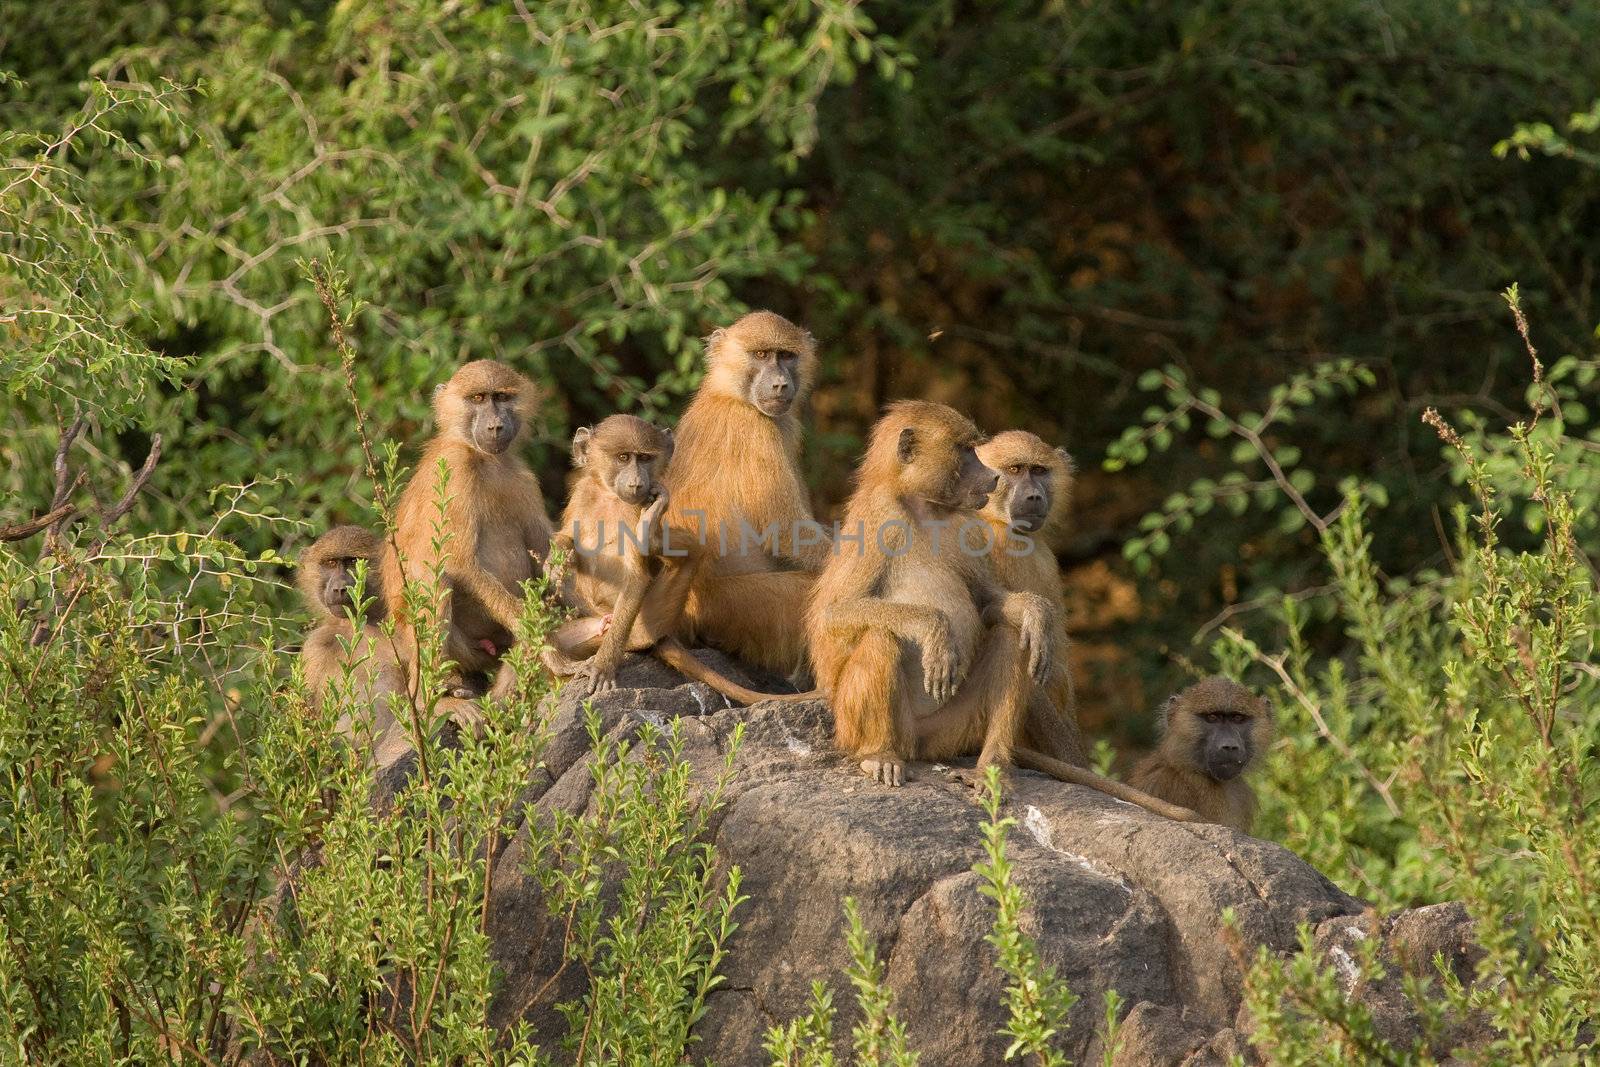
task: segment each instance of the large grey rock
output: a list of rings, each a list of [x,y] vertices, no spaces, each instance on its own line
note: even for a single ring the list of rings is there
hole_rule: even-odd
[[[819,702],[736,707],[651,660],[629,657],[617,690],[594,703],[609,737],[630,737],[647,721],[684,720],[685,754],[702,789],[715,781],[737,726],[745,727],[721,815],[711,830],[721,870],[741,868],[743,903],[722,971],[727,979],[710,997],[693,1058],[724,1066],[761,1063],[764,1031],[806,1012],[814,979],[834,986],[841,1051],[857,1015],[847,980],[843,899],[853,896],[883,958],[896,1009],[925,1065],[1001,1063],[1004,981],[986,941],[994,911],[970,868],[980,858],[982,812],[950,768],[918,764],[903,789],[875,786],[832,749],[830,712]],[[1473,961],[1469,924],[1459,908],[1418,909],[1379,925],[1367,908],[1284,848],[1224,828],[1173,823],[1093,791],[1023,771],[1008,787],[1005,811],[1017,819],[1008,850],[1029,906],[1023,925],[1079,998],[1061,1045],[1076,1063],[1102,1056],[1103,993],[1114,988],[1129,1006],[1113,1062],[1121,1066],[1225,1063],[1236,1053],[1252,1059],[1241,998],[1244,974],[1257,944],[1284,954],[1295,950],[1298,924],[1315,927],[1320,948],[1337,963],[1342,938],[1378,936],[1400,962],[1428,961],[1439,952],[1468,979]],[[581,968],[561,969],[561,923],[544,910],[538,882],[525,872],[529,827],[521,826],[498,857],[492,878],[490,932],[504,983],[493,1009],[497,1026],[529,1021],[547,1047],[558,1047],[566,1025],[552,1005],[582,995]],[[554,711],[552,741],[525,794],[530,819],[584,810],[590,802],[589,740],[576,700],[563,700]],[[1384,1035],[1404,1040],[1419,1032],[1396,980],[1380,989],[1351,989],[1372,1007]],[[1222,936],[1223,909],[1236,914],[1239,943]],[[743,673],[740,681],[775,688],[776,680]],[[715,656],[717,667],[741,676],[737,665]]]

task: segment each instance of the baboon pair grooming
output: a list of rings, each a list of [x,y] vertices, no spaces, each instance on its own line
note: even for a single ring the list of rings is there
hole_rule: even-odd
[[[1086,770],[1070,678],[1058,566],[1047,542],[1062,522],[1071,487],[1071,458],[1026,431],[1008,431],[982,442],[971,422],[943,405],[901,401],[875,426],[843,529],[893,532],[883,540],[839,541],[838,556],[822,574],[809,616],[813,662],[834,708],[837,740],[876,780],[899,784],[906,758],[938,759],[978,753],[980,767],[1014,763],[1088,786],[1178,820],[1218,822],[1249,832],[1255,796],[1242,777],[1271,744],[1271,722],[1264,703],[1233,681],[1211,677],[1171,698],[1163,708],[1164,741],[1124,785]],[[988,553],[978,558],[960,550],[959,524],[975,511],[991,527]]]

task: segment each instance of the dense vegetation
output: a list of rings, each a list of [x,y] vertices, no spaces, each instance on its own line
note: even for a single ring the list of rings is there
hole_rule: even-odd
[[[0,377],[0,527],[75,506],[50,528],[0,546],[0,1040],[20,1060],[215,1059],[255,1043],[306,1057],[386,1057],[402,1039],[430,1063],[481,1054],[491,975],[473,904],[488,874],[475,859],[538,755],[540,691],[523,693],[485,745],[423,754],[441,766],[394,818],[359,806],[368,772],[326,740],[335,712],[308,713],[284,655],[301,625],[279,560],[331,521],[372,521],[427,425],[427,390],[464,358],[507,359],[550,389],[532,457],[558,494],[569,428],[620,409],[672,418],[698,375],[699,336],[747,307],[768,305],[806,322],[824,341],[808,457],[822,512],[839,503],[864,429],[884,399],[915,395],[955,402],[989,430],[1021,425],[1068,444],[1081,460],[1077,532],[1065,546],[1091,727],[1140,731],[1155,696],[1187,671],[1220,664],[1273,696],[1284,737],[1266,773],[1264,830],[1380,906],[1460,897],[1482,922],[1490,981],[1474,992],[1435,979],[1426,999],[1491,1013],[1515,1062],[1580,1061],[1600,1007],[1600,846],[1587,821],[1599,796],[1600,684],[1593,667],[1600,496],[1595,294],[1600,206],[1599,7],[1519,2],[1068,3],[774,0],[716,3],[90,2],[0,5]],[[573,1009],[574,1034],[686,1033],[736,907],[737,885],[712,887],[689,804],[674,805],[670,738],[658,760],[598,784],[618,796],[609,821],[551,827],[552,898],[570,909],[594,994]],[[1283,1063],[1422,1059],[1416,1050],[1379,1048],[1325,976],[1262,962],[1252,995],[1267,1051]],[[643,792],[656,793],[670,862],[636,887],[646,939],[610,942],[584,875],[642,809]],[[343,875],[306,889],[293,943],[258,922],[275,875],[313,841]],[[1038,997],[1016,1024],[1037,1040],[1067,994],[1027,975],[1028,948],[997,929],[997,954]],[[871,945],[852,943],[868,1046],[893,1063],[893,1021],[875,986]],[[354,350],[341,358],[307,271],[313,257],[343,270]],[[383,983],[423,984],[407,1028],[366,1029]],[[822,989],[815,1016],[771,1037],[774,1055],[799,1058],[833,1019]],[[659,1004],[612,997],[606,975],[655,959]],[[989,867],[1002,918],[1010,904],[998,848]]]

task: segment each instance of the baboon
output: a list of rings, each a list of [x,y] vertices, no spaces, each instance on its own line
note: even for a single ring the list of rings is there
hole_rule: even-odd
[[[447,658],[463,673],[494,672],[512,641],[521,605],[520,584],[538,573],[549,550],[551,528],[538,482],[515,450],[536,407],[536,389],[528,379],[497,361],[481,360],[465,364],[446,382],[435,389],[433,404],[437,427],[396,507],[395,551],[385,552],[382,581],[387,603],[403,630],[400,646],[408,656],[414,645],[410,621],[404,614],[402,579],[423,583],[430,597],[444,607]],[[441,461],[448,472],[448,498],[441,527],[438,506]],[[501,671],[493,690],[496,696],[510,690],[509,668]],[[442,562],[443,589],[432,588],[432,572]],[[442,534],[450,535],[442,560],[434,544]],[[466,695],[471,687],[457,687],[456,695]]]
[[[372,708],[375,756],[396,725],[392,698],[402,701],[410,700],[406,670],[398,653],[398,642],[380,629],[385,613],[380,563],[382,542],[366,528],[344,524],[328,531],[301,552],[295,583],[318,622],[305,638],[301,652],[307,685],[313,701],[319,701],[330,682],[341,677],[349,664],[356,703]],[[468,701],[444,697],[438,707],[461,727],[476,730],[482,722],[477,708]],[[365,590],[366,613],[358,634],[350,620],[358,563],[366,562]],[[339,732],[354,741],[354,727],[347,714],[338,721]]]
[[[773,312],[757,311],[714,333],[707,339],[707,375],[678,425],[676,453],[666,481],[672,500],[668,522],[704,537],[708,557],[693,582],[684,615],[686,638],[705,642],[764,667],[788,673],[802,668],[805,656],[804,609],[815,577],[829,554],[829,542],[814,521],[798,463],[801,429],[797,408],[816,378],[816,343],[809,333]]]
[[[1063,449],[1053,448],[1031,432],[1013,430],[999,433],[977,448],[978,459],[998,473],[999,483],[980,513],[994,531],[990,556],[999,585],[1005,590],[1037,593],[1052,604],[1050,646],[1056,650],[1049,674],[1030,700],[1027,724],[1028,746],[1077,766],[1088,766],[1075,706],[1075,693],[1067,655],[1066,611],[1058,564],[1051,544],[1065,524],[1074,473],[1072,458]]]
[[[1135,766],[1130,779],[1135,786],[1168,801],[1192,808],[1205,821],[1223,824],[1250,833],[1256,810],[1255,792],[1242,776],[1264,755],[1273,738],[1271,713],[1264,701],[1231,679],[1215,676],[1199,681],[1168,700],[1162,708],[1163,737],[1157,749]]]
[[[978,767],[1023,765],[1075,784],[1088,785],[1172,818],[1193,819],[1194,814],[1020,744],[1032,690],[1048,677],[1052,658],[1049,602],[1033,592],[1005,592],[996,584],[986,553],[969,548],[972,528],[989,529],[976,514],[999,483],[996,473],[978,459],[979,434],[970,421],[946,406],[920,401],[895,402],[872,431],[834,555],[819,580],[808,617],[811,655],[822,688],[833,704],[837,745],[856,756],[868,776],[888,785],[902,784],[906,758],[939,759],[978,754]]]
[[[647,651],[684,674],[703,682],[725,696],[746,703],[773,699],[789,701],[817,698],[820,694],[766,694],[747,689],[703,664],[675,639],[689,587],[705,555],[690,532],[662,525],[669,497],[661,477],[673,455],[673,435],[631,415],[612,415],[593,428],[577,429],[572,442],[573,464],[580,474],[563,514],[556,542],[573,544],[569,599],[582,615],[558,630],[552,641],[561,657],[588,659],[566,667],[558,656],[547,659],[559,674],[571,672],[585,694],[611,690],[624,651]]]
[[[378,565],[382,547],[377,537],[362,527],[344,524],[326,532],[301,553],[295,583],[318,622],[306,636],[301,652],[307,686],[314,701],[319,700],[330,682],[342,676],[347,662],[354,665],[352,680],[358,701],[373,706],[375,736],[382,737],[395,722],[387,696],[406,691],[404,671],[386,637],[378,630],[384,614]],[[358,562],[367,563],[365,593],[369,601],[359,635],[350,620]],[[352,724],[341,718],[340,731],[348,735]]]

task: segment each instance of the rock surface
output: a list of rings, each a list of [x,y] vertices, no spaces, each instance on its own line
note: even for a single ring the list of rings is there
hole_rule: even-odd
[[[897,1013],[926,1065],[1002,1063],[1003,981],[986,941],[994,911],[971,868],[980,857],[982,812],[951,768],[914,764],[912,781],[898,790],[871,784],[830,745],[831,719],[825,705],[765,703],[742,709],[651,660],[630,656],[618,690],[594,702],[608,734],[627,737],[643,722],[683,718],[684,754],[705,786],[715,779],[737,724],[746,726],[714,837],[719,866],[739,865],[746,896],[722,971],[726,980],[710,997],[693,1058],[724,1067],[766,1063],[760,1048],[766,1028],[806,1013],[814,979],[834,987],[841,1053],[857,1014],[848,985],[843,898],[853,896],[885,962]],[[1076,1063],[1102,1057],[1103,992],[1115,988],[1127,1005],[1114,1064],[1224,1064],[1234,1052],[1251,1059],[1239,989],[1256,944],[1290,953],[1300,922],[1316,927],[1319,947],[1337,957],[1339,938],[1379,935],[1400,954],[1431,958],[1436,951],[1470,973],[1470,928],[1461,909],[1447,905],[1406,913],[1379,926],[1367,908],[1284,848],[1218,826],[1177,824],[1087,789],[1021,771],[1006,791],[1006,812],[1017,819],[1008,850],[1029,906],[1023,925],[1078,997],[1062,1047]],[[565,1022],[549,1007],[525,1007],[560,966],[560,928],[542,909],[538,883],[521,871],[526,828],[514,834],[496,865],[491,894],[491,937],[506,981],[494,1007],[498,1026],[523,1017],[554,1047]],[[582,811],[589,802],[588,740],[576,700],[564,699],[556,712],[553,741],[526,794],[534,812]],[[1415,1034],[1415,1022],[1397,987],[1351,992],[1370,1004],[1387,1036]],[[540,1005],[582,995],[581,974],[569,968]],[[748,685],[773,687],[712,652],[700,656]],[[1231,948],[1219,925],[1224,908],[1234,910],[1245,949]]]

